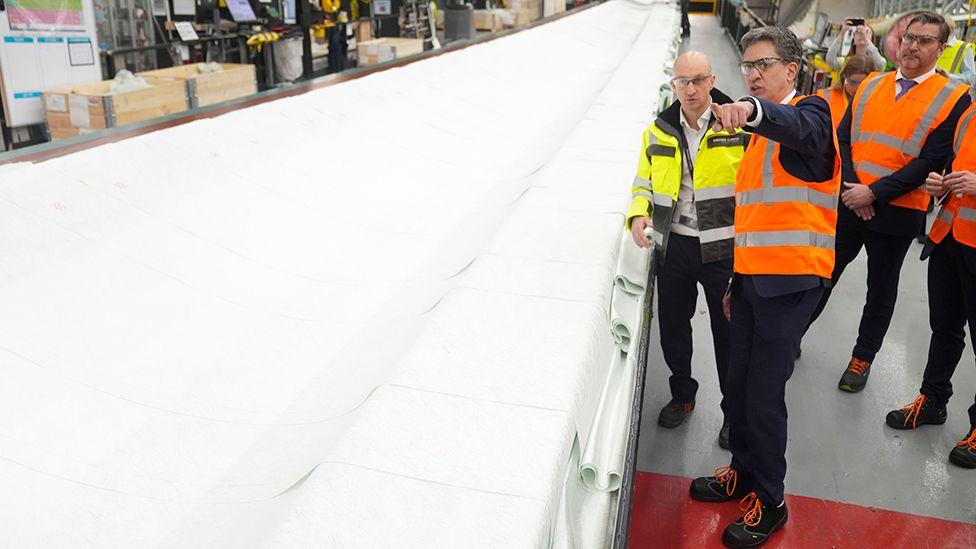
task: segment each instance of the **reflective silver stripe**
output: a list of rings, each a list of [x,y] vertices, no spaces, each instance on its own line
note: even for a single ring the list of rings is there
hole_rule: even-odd
[[[762,247],[795,246],[813,247],[834,250],[835,237],[829,235],[810,231],[796,230],[787,231],[771,231],[735,234],[735,246],[740,247]]]
[[[634,198],[641,197],[645,198],[650,201],[654,199],[654,195],[650,192],[642,190],[639,190],[632,193],[632,199]]]
[[[650,180],[639,176],[635,176],[632,186],[637,187],[645,188],[650,190],[651,186]]]
[[[878,143],[893,148],[901,150],[906,142],[899,138],[884,133],[876,132],[862,132],[861,141]]]
[[[775,155],[775,143],[771,140],[767,139],[767,144],[764,156],[764,161],[762,171],[762,180],[764,189],[772,189],[774,184],[773,163],[773,158]]]
[[[947,224],[951,224],[955,216],[954,212],[947,209],[943,206],[938,214],[937,219]]]
[[[917,157],[921,149],[921,145],[927,134],[928,129],[934,122],[936,117],[955,88],[955,84],[947,80],[935,98],[929,105],[922,117],[921,121],[916,127],[911,137],[902,150],[906,154],[913,157]]]
[[[673,207],[674,201],[669,195],[665,195],[661,193],[654,193],[652,198],[655,205],[667,207]]]
[[[699,241],[702,243],[706,243],[730,239],[735,236],[734,226],[727,226],[718,228],[699,231]]]
[[[962,42],[962,44],[955,56],[952,63],[951,63],[949,72],[952,74],[959,74],[960,64],[966,51],[969,46],[969,42]]]
[[[793,186],[791,187],[776,187],[769,189],[760,189],[740,192],[736,194],[737,206],[746,206],[758,204],[771,204],[789,202],[806,202],[828,210],[837,210],[837,199],[834,195],[825,193],[807,187]]]
[[[860,142],[861,129],[864,113],[863,102],[869,101],[875,89],[881,80],[887,77],[887,74],[882,74],[864,84],[864,88],[860,95],[854,103],[852,110],[853,111],[851,142],[856,143]]]
[[[730,185],[698,189],[694,189],[694,197],[696,201],[701,201],[733,197],[735,194],[735,184]]]
[[[659,232],[655,229],[656,230],[652,230],[652,239],[654,243],[660,246],[663,246],[663,241],[664,237],[663,234]]]
[[[957,157],[968,129],[968,126],[976,114],[976,110],[972,110],[963,117],[959,124],[954,143],[954,151]]]
[[[862,172],[876,176],[879,178],[886,177],[895,172],[893,170],[868,161],[861,161],[856,164],[855,171]]]
[[[976,222],[976,209],[965,207],[961,207],[957,215],[959,219],[961,219],[972,222]]]

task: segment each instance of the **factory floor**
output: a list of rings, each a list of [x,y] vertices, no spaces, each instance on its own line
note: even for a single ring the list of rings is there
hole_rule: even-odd
[[[791,522],[766,546],[775,548],[856,547],[860,549],[901,547],[976,548],[976,470],[965,470],[947,462],[948,452],[970,427],[966,411],[976,392],[976,363],[971,347],[966,350],[953,380],[954,392],[945,426],[926,426],[916,431],[894,431],[883,424],[886,412],[910,403],[917,395],[929,341],[926,264],[918,260],[921,244],[912,244],[902,272],[899,299],[890,330],[873,367],[868,387],[860,394],[840,393],[836,383],[849,361],[865,296],[866,258],[862,253],[847,269],[822,316],[803,341],[803,351],[787,389],[789,424],[788,470],[786,484]],[[685,423],[672,431],[657,426],[657,414],[670,398],[667,369],[661,353],[657,317],[652,325],[630,542],[630,547],[721,547],[721,530],[740,515],[736,502],[716,506],[694,502],[688,497],[688,485],[692,477],[711,474],[716,467],[729,465],[730,453],[718,447],[717,438],[722,416],[706,307],[701,297],[694,321],[694,374],[700,385],[694,412]],[[720,88],[734,98],[744,94],[738,55],[713,16],[692,16],[692,35],[684,47],[703,51],[711,57]]]

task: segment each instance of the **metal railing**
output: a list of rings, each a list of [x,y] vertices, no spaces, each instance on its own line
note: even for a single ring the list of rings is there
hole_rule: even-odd
[[[956,15],[969,12],[969,4],[968,0],[876,0],[872,12],[872,17],[879,17],[890,16],[913,11],[930,11],[946,15]]]

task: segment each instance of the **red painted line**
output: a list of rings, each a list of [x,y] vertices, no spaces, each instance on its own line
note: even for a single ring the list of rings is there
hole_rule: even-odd
[[[908,548],[973,549],[976,545],[976,525],[807,497],[787,495],[790,520],[764,547],[772,549],[816,549],[830,548],[883,549]],[[656,548],[693,549],[723,548],[721,537],[726,526],[741,515],[737,502],[710,504],[696,502],[689,497],[689,478],[639,471],[636,477],[630,531],[629,548],[634,549]]]

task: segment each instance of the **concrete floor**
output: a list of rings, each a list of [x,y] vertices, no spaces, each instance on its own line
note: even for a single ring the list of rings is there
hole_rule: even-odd
[[[910,403],[917,395],[929,341],[926,264],[917,259],[922,246],[913,243],[902,272],[899,300],[885,344],[875,362],[867,389],[859,394],[842,393],[835,387],[849,360],[865,296],[866,258],[862,253],[847,269],[824,314],[804,339],[803,352],[786,392],[790,415],[789,468],[786,483],[788,493],[976,524],[976,470],[965,470],[947,463],[948,452],[970,427],[966,411],[976,392],[976,358],[968,347],[953,380],[955,395],[949,405],[949,419],[944,426],[926,426],[915,432],[894,431],[884,425],[884,415],[891,409]],[[652,324],[644,410],[638,458],[638,470],[690,477],[706,474],[728,463],[731,455],[717,446],[717,435],[722,419],[705,301],[701,297],[693,326],[695,332],[694,371],[700,385],[695,411],[685,424],[671,431],[657,426],[658,411],[669,400],[668,371],[660,351],[657,318]],[[738,56],[712,16],[692,16],[693,33],[688,46],[709,53],[720,80],[737,74]],[[736,98],[731,81],[725,91]]]

